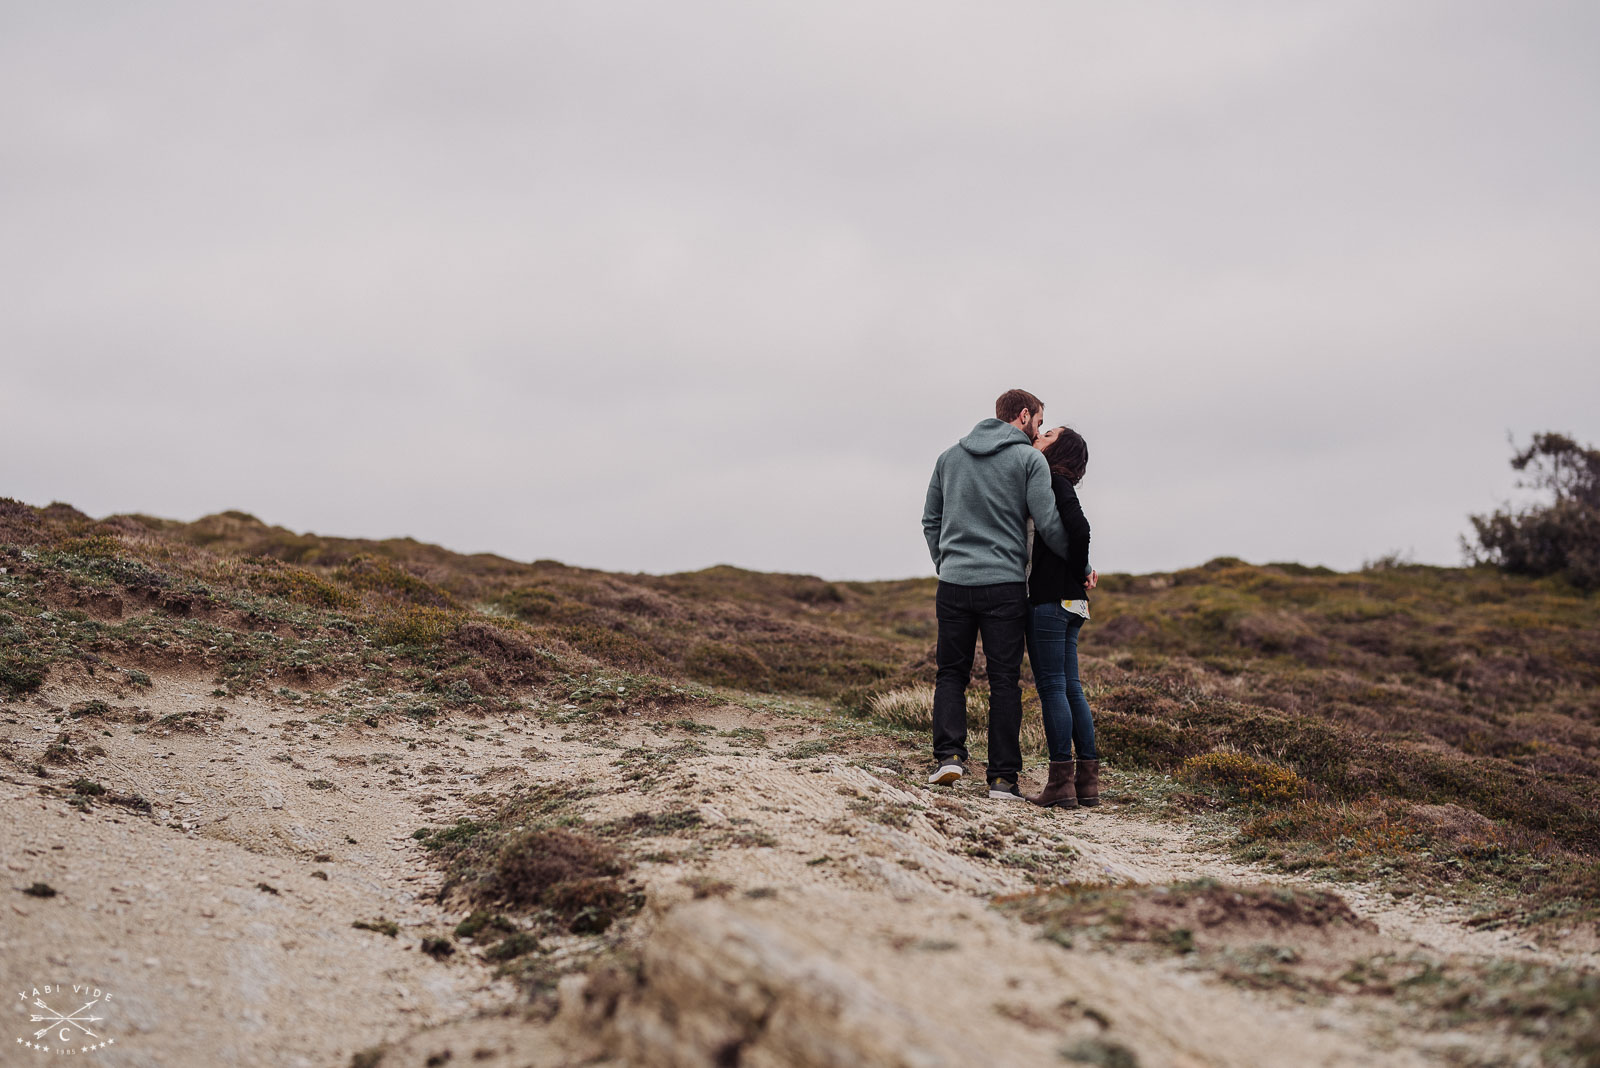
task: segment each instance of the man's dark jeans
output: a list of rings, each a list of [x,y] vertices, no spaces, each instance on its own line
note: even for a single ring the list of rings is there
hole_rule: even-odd
[[[940,581],[935,597],[938,624],[937,669],[933,713],[933,746],[936,761],[953,756],[968,760],[966,692],[974,661],[976,642],[981,633],[986,658],[990,693],[987,776],[991,782],[1002,776],[1015,779],[1022,769],[1019,737],[1021,714],[1020,670],[1025,643],[1025,628],[1029,607],[1024,583],[965,586]]]

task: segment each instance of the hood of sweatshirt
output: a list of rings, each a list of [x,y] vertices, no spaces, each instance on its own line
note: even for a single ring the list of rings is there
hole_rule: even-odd
[[[978,423],[969,434],[961,439],[959,443],[967,452],[977,456],[992,455],[1007,447],[1018,445],[1032,446],[1026,435],[1014,426],[995,418],[987,418]]]

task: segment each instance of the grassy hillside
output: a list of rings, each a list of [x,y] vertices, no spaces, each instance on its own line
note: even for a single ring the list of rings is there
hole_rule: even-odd
[[[1177,803],[1203,806],[1218,798],[1251,802],[1236,843],[1244,857],[1431,886],[1485,882],[1516,893],[1518,919],[1590,914],[1600,887],[1597,742],[1600,738],[1600,603],[1550,583],[1508,578],[1486,569],[1386,568],[1348,574],[1220,560],[1171,575],[1112,578],[1100,603],[1092,667],[1108,750],[1123,762],[1161,769],[1201,791]]]
[[[1173,574],[1108,576],[1094,601],[1095,622],[1085,631],[1084,668],[1107,762],[1164,812],[1217,819],[1239,855],[1287,867],[1388,880],[1395,890],[1501,895],[1484,923],[1558,921],[1591,915],[1600,885],[1600,603],[1547,581],[1506,578],[1490,570],[1391,567],[1350,574],[1224,559]],[[337,682],[392,696],[385,714],[433,719],[522,703],[532,694],[618,707],[642,701],[666,705],[726,689],[829,703],[879,727],[914,759],[925,745],[926,685],[932,679],[933,579],[860,583],[719,568],[673,576],[627,575],[451,552],[410,540],[367,541],[298,534],[231,512],[187,524],[135,515],[94,520],[62,504],[40,509],[0,499],[0,694],[26,695],[52,673],[109,676],[134,689],[149,670],[196,671],[221,693],[290,686],[316,695]]]

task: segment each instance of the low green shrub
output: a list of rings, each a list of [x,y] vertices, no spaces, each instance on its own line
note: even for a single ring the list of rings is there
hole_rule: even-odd
[[[439,645],[456,630],[463,617],[459,611],[417,605],[407,605],[396,612],[380,616],[374,629],[375,639],[382,646],[417,646],[426,647]]]
[[[43,685],[48,669],[44,663],[25,654],[0,652],[0,691],[15,695],[36,691]]]

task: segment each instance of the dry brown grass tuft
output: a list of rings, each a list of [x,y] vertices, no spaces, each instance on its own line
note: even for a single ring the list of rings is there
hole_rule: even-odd
[[[1292,769],[1234,751],[1216,751],[1186,759],[1178,772],[1178,778],[1191,783],[1214,785],[1244,800],[1272,804],[1286,803],[1307,796],[1311,785]]]
[[[872,715],[889,723],[912,730],[931,730],[934,687],[930,684],[918,684],[874,696],[869,701],[869,709]],[[969,719],[972,714],[973,702],[969,693]]]
[[[871,715],[890,724],[910,730],[931,731],[934,688],[932,684],[920,683],[876,695],[869,699],[868,708]],[[972,751],[986,750],[990,708],[988,693],[980,689],[970,689],[966,693],[969,746]],[[1037,755],[1048,751],[1042,720],[1038,713],[1025,708],[1020,729],[1021,746],[1025,755]]]
[[[513,907],[550,909],[576,933],[601,932],[628,908],[629,896],[615,878],[625,872],[625,863],[615,848],[606,842],[562,828],[527,832],[506,842],[501,849],[497,866],[485,891],[497,900]]]

